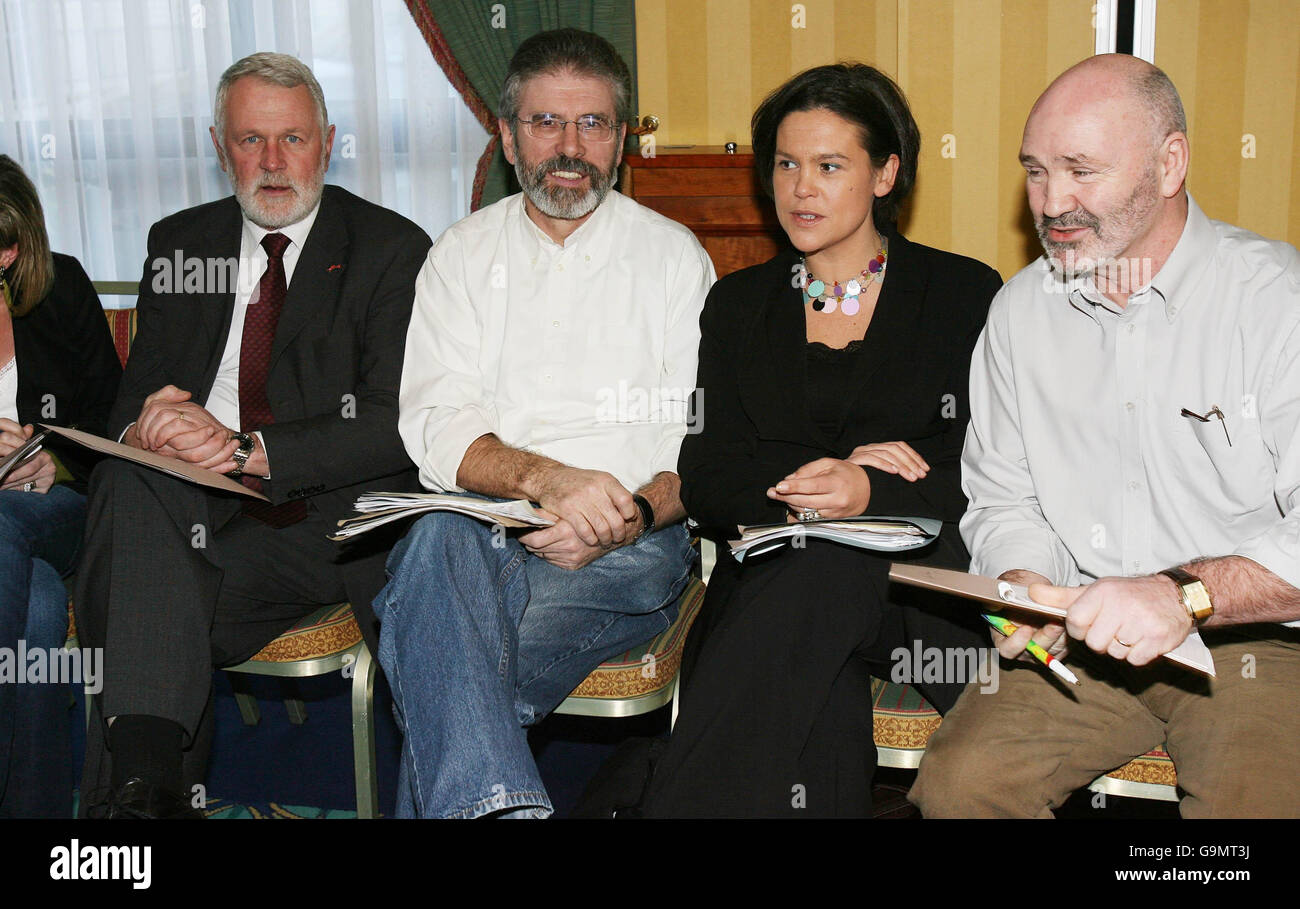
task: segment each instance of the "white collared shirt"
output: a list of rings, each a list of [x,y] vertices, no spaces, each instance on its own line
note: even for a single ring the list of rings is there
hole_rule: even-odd
[[[686,403],[695,383],[699,338],[698,316],[715,274],[710,259],[690,231],[612,190],[590,217],[559,246],[527,217],[522,194],[510,196],[458,222],[437,238],[417,279],[400,392],[399,431],[427,489],[462,492],[455,479],[466,449],[478,438],[491,432],[507,445],[530,450],[572,466],[610,471],[627,489],[635,490],[661,471],[674,471],[685,430]]]
[[[1035,571],[1060,584],[1084,584],[1101,576],[1142,576],[1200,557],[1239,555],[1253,559],[1293,586],[1300,587],[1300,257],[1294,247],[1207,218],[1190,197],[1184,231],[1165,265],[1121,309],[1098,293],[1090,278],[1064,284],[1041,258],[1013,277],[997,295],[974,355],[970,379],[972,416],[963,453],[963,486],[971,502],[960,528],[973,557],[972,571],[992,577],[1015,567]],[[1204,422],[1182,414],[1184,408],[1204,416],[1216,405],[1225,416]]]
[[[281,233],[290,240],[282,258],[287,288],[291,282],[296,264],[319,211],[319,202],[303,219],[286,227],[270,230],[256,225],[244,215],[242,221],[239,274],[230,330],[217,374],[204,406],[213,416],[232,429],[239,430],[239,386],[238,377],[243,328],[248,306],[255,304],[260,282],[266,270],[268,255],[260,242],[269,233]]]
[[[296,264],[319,211],[319,201],[302,220],[285,227],[269,230],[253,223],[245,214],[242,218],[241,244],[237,287],[231,325],[219,367],[204,407],[225,426],[238,430],[240,426],[239,407],[239,367],[243,328],[248,306],[255,305],[261,279],[267,269],[268,255],[261,243],[266,234],[279,232],[291,240],[282,257],[286,287],[290,284]],[[265,444],[260,430],[254,434],[265,453]],[[269,455],[267,451],[268,471],[261,476],[269,478]]]

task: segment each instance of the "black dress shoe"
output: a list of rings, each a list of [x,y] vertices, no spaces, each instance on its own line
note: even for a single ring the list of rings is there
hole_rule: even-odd
[[[133,777],[121,785],[113,794],[107,806],[107,811],[103,816],[108,819],[200,819],[204,818],[203,812],[192,806],[189,799],[137,777]]]

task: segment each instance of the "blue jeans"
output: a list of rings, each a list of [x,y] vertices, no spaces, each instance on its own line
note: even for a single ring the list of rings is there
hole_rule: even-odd
[[[399,817],[475,817],[496,812],[544,818],[553,811],[528,745],[525,728],[549,714],[599,663],[653,638],[671,624],[694,557],[685,528],[676,524],[609,553],[577,571],[565,571],[529,554],[520,543],[468,517],[436,512],[419,520],[388,557],[388,584],[373,603],[381,624],[379,659],[392,687],[396,717],[405,734],[398,782],[397,811]]]
[[[81,543],[85,514],[85,497],[65,486],[54,486],[45,494],[0,489],[0,647],[16,650],[20,639],[25,641],[27,650],[59,648],[65,643],[68,627],[68,596],[61,577],[72,570]],[[0,683],[0,817],[69,817],[71,813],[71,760],[68,721],[68,690],[66,684],[18,682]]]

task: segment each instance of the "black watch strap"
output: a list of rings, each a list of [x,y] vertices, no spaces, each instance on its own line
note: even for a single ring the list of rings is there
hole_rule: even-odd
[[[656,527],[654,513],[652,507],[646,498],[639,494],[634,494],[633,499],[641,513],[643,523],[643,527],[641,531],[638,535],[638,539],[655,531]]]

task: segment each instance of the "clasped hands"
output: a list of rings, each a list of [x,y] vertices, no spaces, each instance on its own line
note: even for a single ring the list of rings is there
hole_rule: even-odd
[[[1017,622],[1020,627],[1010,636],[993,633],[994,642],[1001,655],[1009,659],[1030,660],[1023,650],[1031,638],[1055,656],[1064,656],[1069,638],[1083,641],[1091,650],[1137,666],[1146,665],[1180,645],[1195,626],[1172,579],[1162,575],[1130,578],[1103,578],[1086,586],[1056,587],[1040,574],[1023,570],[1003,572],[999,579],[1028,586],[1030,598],[1039,603],[1066,609],[1065,624],[1050,623],[1037,627]]]
[[[123,442],[134,447],[177,459],[223,474],[233,471],[237,466],[232,456],[239,443],[232,438],[232,431],[201,406],[191,401],[191,394],[172,385],[167,385],[147,397],[137,420],[126,432]],[[245,468],[246,472],[256,475],[265,475],[265,454],[258,444]]]
[[[630,492],[608,472],[561,466],[549,469],[540,481],[536,499],[543,513],[556,521],[553,525],[523,534],[518,539],[530,553],[566,570],[577,570],[608,552],[634,541],[642,526],[641,514]]]
[[[898,475],[910,482],[916,482],[928,474],[930,466],[909,444],[898,441],[862,445],[854,449],[847,459],[821,458],[805,464],[767,490],[768,498],[785,503],[789,511],[787,521],[794,522],[805,509],[813,509],[822,518],[842,518],[862,515],[870,505],[871,487],[869,478],[862,467],[867,466]]]
[[[52,457],[47,451],[42,450],[16,467],[6,476],[0,489],[23,489],[30,483],[32,492],[46,493],[52,486],[57,470]],[[6,457],[27,442],[33,434],[34,426],[30,424],[23,426],[9,419],[0,418],[0,458]]]

